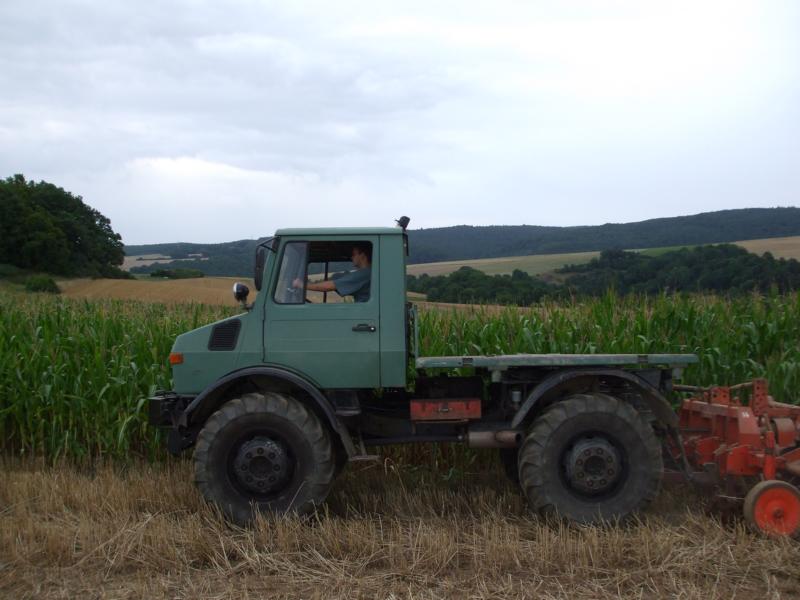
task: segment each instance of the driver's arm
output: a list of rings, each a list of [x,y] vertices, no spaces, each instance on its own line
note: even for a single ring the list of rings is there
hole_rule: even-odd
[[[334,281],[330,280],[317,282],[308,282],[305,290],[321,292],[326,292],[335,291],[336,287]],[[303,287],[303,283],[301,279],[298,278],[293,281],[293,287],[299,289]]]

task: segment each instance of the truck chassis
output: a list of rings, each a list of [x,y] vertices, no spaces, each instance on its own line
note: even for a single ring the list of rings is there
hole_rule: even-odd
[[[722,496],[743,499],[746,518],[756,528],[771,535],[797,535],[800,530],[800,408],[772,401],[762,380],[735,387],[700,388],[676,384],[684,368],[699,361],[695,354],[528,354],[473,356],[419,356],[416,311],[406,301],[407,218],[402,218],[401,228],[281,230],[257,248],[255,264],[256,302],[247,305],[248,287],[235,283],[234,295],[246,312],[178,336],[170,355],[175,391],[157,392],[149,401],[151,424],[169,429],[168,447],[175,455],[194,447],[195,481],[202,494],[232,520],[244,525],[260,512],[307,514],[323,503],[334,479],[349,461],[373,459],[368,448],[390,444],[454,442],[497,451],[509,477],[517,483],[533,511],[587,524],[625,519],[644,508],[658,494],[663,479],[681,479],[706,486]],[[307,296],[310,277],[332,282],[351,250],[372,271],[358,303],[328,303],[332,283],[316,301]],[[671,403],[687,392],[692,394],[676,413]]]

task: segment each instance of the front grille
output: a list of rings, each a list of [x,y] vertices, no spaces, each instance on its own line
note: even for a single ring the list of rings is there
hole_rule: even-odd
[[[232,319],[216,325],[213,327],[209,341],[208,349],[212,351],[229,351],[235,349],[241,324],[240,319]]]

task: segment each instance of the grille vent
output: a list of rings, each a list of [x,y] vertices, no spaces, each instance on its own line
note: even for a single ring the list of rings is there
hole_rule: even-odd
[[[240,319],[232,319],[216,325],[213,327],[208,345],[208,349],[212,351],[229,351],[235,349],[241,324]]]

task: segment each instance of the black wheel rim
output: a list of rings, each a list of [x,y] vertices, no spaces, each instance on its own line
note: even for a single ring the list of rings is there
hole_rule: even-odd
[[[580,497],[595,500],[613,495],[627,478],[628,470],[627,454],[624,449],[613,437],[601,432],[589,432],[575,437],[564,449],[561,455],[561,474],[564,482],[572,493]]]
[[[265,432],[248,436],[233,447],[229,456],[228,467],[230,478],[236,488],[246,495],[259,500],[268,500],[283,491],[292,479],[295,467],[295,459],[290,447],[281,437]]]

